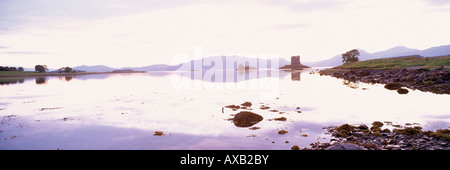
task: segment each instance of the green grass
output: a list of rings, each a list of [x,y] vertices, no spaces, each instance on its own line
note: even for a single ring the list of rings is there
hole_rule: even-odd
[[[393,69],[402,69],[410,67],[415,67],[420,66],[426,68],[430,68],[442,66],[450,66],[450,54],[449,56],[427,57],[412,56],[406,57],[389,58],[377,59],[370,60],[350,63],[346,63],[340,66],[334,67],[336,68],[345,69],[349,69],[368,68],[384,70]]]

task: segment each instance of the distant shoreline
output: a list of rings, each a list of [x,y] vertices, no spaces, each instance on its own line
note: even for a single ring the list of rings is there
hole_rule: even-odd
[[[28,77],[37,77],[56,76],[74,76],[85,75],[104,74],[111,74],[130,73],[145,73],[145,71],[139,71],[119,72],[87,72],[67,73],[47,73],[29,72],[25,72],[7,71],[3,71],[5,72],[0,72],[0,78],[16,78],[21,77],[19,78]]]

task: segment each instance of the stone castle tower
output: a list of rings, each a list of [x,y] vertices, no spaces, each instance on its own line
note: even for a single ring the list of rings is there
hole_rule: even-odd
[[[291,64],[292,66],[296,65],[300,65],[301,64],[300,61],[300,56],[292,56],[291,59]]]

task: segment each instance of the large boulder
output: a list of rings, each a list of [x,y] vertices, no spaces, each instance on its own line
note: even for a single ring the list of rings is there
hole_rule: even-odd
[[[391,90],[396,90],[401,88],[402,86],[403,88],[403,85],[399,83],[393,82],[395,83],[389,83],[384,86],[384,88]]]
[[[252,112],[246,111],[241,111],[235,115],[233,119],[233,123],[238,127],[249,127],[254,125],[258,123],[263,120],[263,118],[262,116]]]

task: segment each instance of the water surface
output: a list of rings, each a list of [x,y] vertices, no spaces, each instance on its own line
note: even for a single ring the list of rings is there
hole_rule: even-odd
[[[38,78],[0,79],[0,149],[181,149],[290,149],[294,144],[304,148],[315,141],[328,141],[330,136],[325,133],[324,127],[345,123],[370,125],[374,121],[386,121],[402,125],[410,123],[422,126],[426,130],[449,128],[450,114],[448,107],[450,96],[410,90],[407,95],[400,95],[395,91],[386,90],[380,84],[353,83],[330,77],[309,73],[317,69],[301,71],[230,71],[157,72],[121,74],[84,75],[73,77],[42,77]],[[245,102],[251,102],[252,106],[247,110],[263,116],[264,120],[252,126],[254,129],[237,127],[229,119],[243,109],[235,111],[223,106],[238,105]],[[154,136],[154,131],[163,131],[165,136]],[[287,134],[281,135],[276,132],[287,129]],[[275,121],[281,117],[285,117],[287,121]],[[260,106],[267,106],[271,109],[262,110]]]

